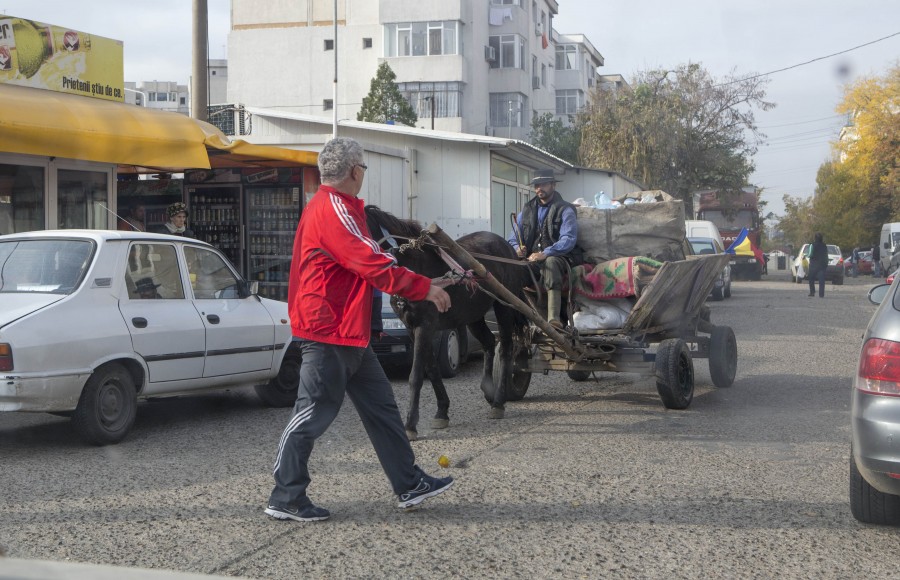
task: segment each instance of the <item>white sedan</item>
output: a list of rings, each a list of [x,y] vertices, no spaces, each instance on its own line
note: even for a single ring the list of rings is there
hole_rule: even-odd
[[[256,284],[246,282],[218,249],[197,240],[158,234],[93,230],[54,230],[0,236],[0,411],[49,412],[71,416],[76,431],[88,442],[101,445],[122,441],[135,421],[138,399],[179,395],[195,391],[254,385],[262,401],[273,406],[291,406],[295,401],[300,361],[299,352],[292,348],[287,304],[255,295]]]

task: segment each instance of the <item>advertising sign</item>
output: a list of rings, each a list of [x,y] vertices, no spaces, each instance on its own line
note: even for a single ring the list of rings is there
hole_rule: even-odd
[[[8,83],[122,102],[124,96],[123,42],[57,26],[15,17],[0,16],[0,82]]]

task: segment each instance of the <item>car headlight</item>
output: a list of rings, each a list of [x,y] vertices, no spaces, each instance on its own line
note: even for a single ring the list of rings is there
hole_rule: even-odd
[[[384,330],[401,330],[406,328],[405,324],[398,318],[390,318],[386,319],[383,319],[382,324]]]

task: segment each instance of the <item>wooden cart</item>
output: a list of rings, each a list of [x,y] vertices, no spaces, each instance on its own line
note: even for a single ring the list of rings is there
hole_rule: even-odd
[[[436,243],[443,247],[463,267],[472,270],[486,288],[526,316],[532,324],[521,344],[517,344],[513,374],[506,398],[511,401],[523,399],[528,389],[532,374],[564,370],[573,381],[587,380],[594,371],[637,373],[655,377],[657,389],[664,405],[672,409],[686,409],[692,401],[694,386],[693,358],[707,358],[713,384],[719,388],[731,387],[735,376],[737,364],[737,346],[734,333],[729,326],[713,326],[705,301],[730,256],[724,255],[692,256],[685,260],[664,263],[649,285],[644,289],[621,329],[583,333],[572,330],[558,331],[539,315],[533,304],[524,302],[492,278],[485,268],[433,223],[426,231]]]

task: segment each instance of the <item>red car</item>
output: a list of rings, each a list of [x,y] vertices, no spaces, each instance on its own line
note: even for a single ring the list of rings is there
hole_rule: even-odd
[[[865,274],[870,276],[873,272],[873,266],[872,251],[859,251],[859,261],[857,265],[857,275]],[[844,260],[845,275],[850,277],[852,269],[852,265],[849,257]]]

